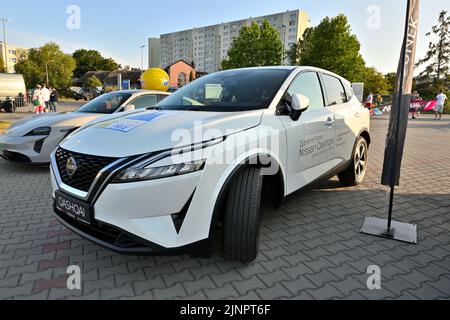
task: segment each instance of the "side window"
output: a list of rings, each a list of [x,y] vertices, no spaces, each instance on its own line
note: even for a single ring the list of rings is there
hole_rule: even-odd
[[[349,101],[353,98],[354,94],[353,88],[352,87],[350,83],[345,81],[342,81],[347,97],[347,101]]]
[[[167,97],[169,96],[167,95],[163,95],[159,94],[158,96],[157,94],[157,98],[158,102],[159,102],[166,98]]]
[[[138,98],[131,103],[129,103],[134,105],[136,110],[141,109],[155,107],[158,101],[158,99],[156,95],[146,95]]]
[[[347,102],[347,96],[343,86],[341,82],[338,78],[331,76],[327,74],[322,74],[323,78],[324,85],[327,97],[327,101],[326,105],[329,106],[342,104]]]
[[[323,95],[321,87],[318,76],[316,72],[305,72],[307,73],[302,73],[294,79],[290,86],[288,90],[289,95],[292,97],[293,94],[301,94],[309,98],[310,102],[309,110],[319,109],[324,107],[324,102]]]

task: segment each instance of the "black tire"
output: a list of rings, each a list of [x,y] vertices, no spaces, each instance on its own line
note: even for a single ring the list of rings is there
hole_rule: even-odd
[[[351,163],[347,169],[339,174],[338,176],[341,183],[346,186],[355,186],[361,184],[364,180],[366,175],[368,162],[369,150],[367,141],[363,137],[359,137],[355,145],[352,155],[352,159]]]
[[[227,260],[239,261],[243,263],[249,263],[255,260],[259,252],[260,222],[261,198],[263,178],[260,168],[252,167],[246,167],[238,173],[231,183],[226,202],[224,217],[224,255]]]

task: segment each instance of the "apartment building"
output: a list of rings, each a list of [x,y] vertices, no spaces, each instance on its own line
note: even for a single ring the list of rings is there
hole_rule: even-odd
[[[15,73],[14,67],[17,62],[18,62],[21,55],[26,54],[28,53],[29,49],[13,45],[7,44],[6,46],[6,53],[5,51],[5,46],[4,42],[0,41],[0,56],[2,59],[4,63],[5,67],[7,67],[7,73]]]
[[[280,13],[230,22],[165,34],[160,36],[160,67],[164,68],[179,60],[184,60],[195,65],[196,69],[202,71],[210,73],[218,71],[222,60],[226,58],[233,39],[238,36],[241,28],[254,22],[262,24],[263,20],[267,20],[275,27],[279,30],[281,40],[285,49],[289,49],[290,45],[298,41],[301,37],[306,29],[311,25],[309,17],[306,12],[299,10],[293,10]],[[156,60],[149,50],[149,62]],[[287,57],[283,64],[288,64]],[[155,44],[158,42],[151,40]],[[158,51],[153,49],[154,53]]]
[[[155,68],[160,67],[161,63],[161,45],[160,38],[149,38],[148,43],[148,50],[149,62],[148,64],[149,68]]]

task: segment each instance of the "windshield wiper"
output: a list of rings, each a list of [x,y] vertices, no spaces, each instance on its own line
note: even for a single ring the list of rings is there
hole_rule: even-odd
[[[203,110],[199,107],[191,107],[189,108],[184,109],[182,110],[189,111],[199,111]]]
[[[147,110],[159,110],[157,111],[163,110],[159,107],[155,106],[156,107],[149,107],[145,109]]]

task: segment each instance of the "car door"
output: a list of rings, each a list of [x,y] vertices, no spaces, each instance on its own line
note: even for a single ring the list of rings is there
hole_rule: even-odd
[[[292,82],[286,94],[291,96],[296,93],[304,95],[311,101],[308,110],[303,113],[296,122],[289,116],[280,116],[286,130],[287,144],[287,184],[288,192],[291,193],[299,189],[315,180],[332,168],[332,162],[334,154],[335,128],[334,112],[325,106],[325,97],[318,73],[313,71],[306,71],[299,74]]]
[[[330,74],[322,73],[322,79],[326,94],[326,103],[329,109],[334,112],[335,116],[336,138],[336,142],[334,156],[338,164],[350,160],[356,139],[356,134],[352,131],[355,126],[355,122],[360,120],[356,118],[360,116],[358,106],[359,105],[353,97],[351,87],[342,80]],[[347,90],[344,88],[347,86]]]

